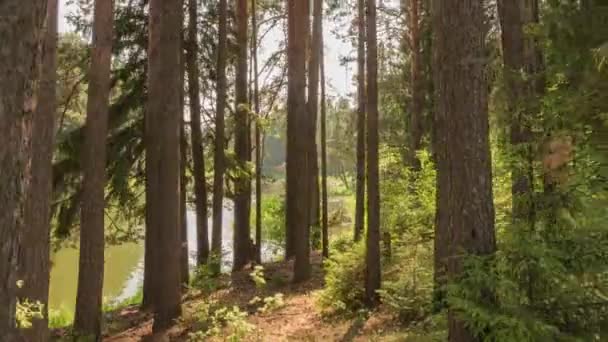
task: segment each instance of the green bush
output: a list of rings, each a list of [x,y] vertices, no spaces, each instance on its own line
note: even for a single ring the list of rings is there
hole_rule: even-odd
[[[363,243],[353,243],[352,238],[350,234],[344,234],[334,240],[330,248],[332,253],[329,259],[323,264],[326,271],[325,280],[325,287],[320,293],[318,299],[318,304],[325,310],[331,313],[340,314],[348,314],[353,313],[364,307],[364,295],[365,247]]]

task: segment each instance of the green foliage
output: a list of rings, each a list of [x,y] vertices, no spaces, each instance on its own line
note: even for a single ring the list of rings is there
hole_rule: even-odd
[[[257,312],[263,314],[272,312],[278,310],[286,305],[283,293],[277,293],[272,296],[268,296],[263,299],[257,296],[253,298],[253,299],[249,301],[249,305],[257,306]]]
[[[212,292],[219,288],[219,283],[217,278],[219,274],[219,267],[217,266],[219,263],[219,257],[210,254],[210,259],[208,263],[203,265],[197,266],[191,279],[190,287],[200,290],[206,293]]]
[[[348,315],[355,312],[364,307],[365,290],[363,286],[364,282],[365,258],[365,247],[363,243],[353,243],[351,234],[343,234],[335,239],[330,246],[331,254],[324,264],[326,272],[325,279],[325,287],[320,293],[317,301],[321,308],[332,314],[343,314]]]
[[[255,326],[247,321],[247,313],[242,311],[236,306],[231,308],[223,307],[218,307],[217,302],[202,302],[196,307],[194,317],[196,321],[196,331],[188,333],[188,341],[193,342],[205,341],[212,336],[223,336],[225,341],[237,342],[242,341],[250,334],[255,331]]]
[[[256,288],[260,289],[265,287],[266,285],[266,280],[264,276],[264,267],[260,265],[256,265],[253,270],[250,274],[251,279],[253,280],[256,286]]]
[[[282,197],[275,195],[264,196],[262,203],[262,228],[263,240],[276,245],[283,245],[285,241],[285,205],[284,200]]]
[[[16,315],[17,327],[25,329],[32,327],[32,321],[36,319],[44,319],[44,304],[37,302],[31,302],[27,300],[20,301],[17,302],[16,309]]]

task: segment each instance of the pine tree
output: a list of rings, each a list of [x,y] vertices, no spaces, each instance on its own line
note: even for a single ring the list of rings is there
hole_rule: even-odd
[[[295,260],[294,265],[294,283],[309,279],[311,270],[309,256],[310,251],[309,230],[310,205],[309,192],[310,185],[308,156],[309,146],[309,135],[306,129],[300,129],[310,125],[306,103],[306,40],[308,36],[308,5],[305,1],[288,0],[288,9],[288,113],[287,124],[288,128],[287,165],[287,199],[286,222],[288,226],[288,248],[293,248]]]
[[[197,242],[198,252],[197,261],[198,265],[206,265],[209,254],[209,245],[207,215],[207,196],[204,159],[203,140],[201,129],[200,88],[198,58],[198,30],[197,23],[198,7],[197,0],[189,0],[188,4],[189,12],[188,41],[187,65],[188,65],[188,84],[190,104],[190,123],[192,154],[194,169],[195,201],[197,222]]]
[[[248,175],[244,175],[250,152],[248,140],[250,140],[248,125],[249,110],[247,106],[248,100],[247,92],[248,86],[247,74],[248,70],[247,60],[248,50],[247,42],[248,38],[248,5],[247,0],[238,0],[236,9],[237,43],[238,49],[235,88],[236,108],[235,131],[235,153],[238,165],[241,169],[241,173],[235,183],[235,190],[234,209],[235,217],[233,270],[241,270],[248,262],[252,258],[250,234],[250,193],[251,183]]]
[[[357,134],[356,157],[357,161],[356,172],[356,194],[355,215],[354,240],[358,242],[361,238],[364,230],[365,204],[365,145],[366,95],[365,75],[366,51],[365,44],[366,34],[365,11],[365,0],[358,0],[357,28],[358,34],[357,42],[358,46],[357,53],[357,64],[358,68],[357,75]]]
[[[105,234],[104,230],[106,167],[106,140],[108,128],[108,114],[110,90],[110,75],[112,52],[114,18],[113,1],[96,0],[95,3],[93,25],[93,47],[89,77],[87,112],[85,127],[85,137],[83,157],[83,178],[81,214],[80,244],[78,286],[75,314],[74,329],[77,335],[97,338],[101,335],[102,295],[103,290]]]
[[[180,106],[183,89],[181,85],[181,53],[175,53],[181,49],[183,2],[178,0],[151,0],[150,4],[148,85],[149,93],[147,107],[147,113],[151,122],[155,122],[151,137],[151,145],[158,157],[147,161],[151,167],[158,170],[154,184],[147,184],[154,195],[146,210],[162,209],[162,213],[153,215],[156,221],[150,228],[154,251],[152,259],[145,262],[153,262],[155,273],[152,289],[154,316],[153,332],[161,332],[172,324],[173,320],[181,314],[180,245],[180,231],[179,227],[180,217],[179,203],[180,199],[180,151],[179,135],[181,114]]]
[[[379,181],[379,162],[378,147],[379,143],[378,128],[378,65],[377,42],[376,13],[376,0],[367,0],[367,125],[367,189],[368,193],[367,206],[366,264],[365,283],[367,305],[374,306],[379,302],[379,296],[377,292],[380,288],[381,284],[380,245],[380,204]]]
[[[6,0],[0,6],[0,40],[6,48],[0,49],[0,123],[0,190],[0,259],[2,263],[0,270],[0,341],[17,341],[15,328],[16,318],[17,276],[19,236],[24,224],[23,212],[28,189],[26,165],[29,158],[28,141],[30,134],[23,129],[25,123],[33,114],[36,109],[34,99],[36,89],[35,82],[39,78],[38,69],[40,58],[42,31],[46,9],[46,0]]]
[[[25,207],[25,223],[21,237],[21,245],[19,259],[19,279],[23,281],[23,285],[19,292],[19,297],[30,302],[38,302],[43,305],[43,319],[33,319],[32,327],[23,331],[23,336],[27,341],[40,342],[49,340],[48,321],[48,304],[50,265],[50,239],[51,217],[50,211],[52,190],[52,161],[56,112],[57,52],[58,6],[57,0],[48,0],[46,16],[47,20],[42,59],[41,79],[38,98],[38,106],[32,121],[31,152],[31,179]]]
[[[219,0],[218,4],[219,26],[219,39],[218,43],[216,91],[217,95],[215,121],[214,171],[213,190],[212,250],[214,258],[218,258],[218,264],[214,266],[219,271],[220,260],[222,252],[222,227],[224,184],[225,156],[224,151],[225,142],[224,129],[225,129],[224,118],[226,103],[226,91],[227,87],[226,74],[227,44],[227,4],[226,0]]]
[[[488,92],[486,73],[486,48],[485,43],[487,30],[484,1],[474,0],[435,0],[434,5],[435,58],[436,114],[437,135],[441,138],[437,153],[439,214],[435,236],[437,248],[441,249],[440,255],[447,255],[447,274],[450,281],[455,281],[463,274],[462,252],[477,255],[491,255],[496,249],[490,149],[489,145]],[[449,341],[476,341],[472,334],[454,309],[449,308]],[[490,300],[492,289],[484,289],[484,296]]]

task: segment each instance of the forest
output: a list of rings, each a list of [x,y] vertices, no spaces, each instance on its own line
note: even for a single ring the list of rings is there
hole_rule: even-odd
[[[0,342],[93,341],[321,341],[580,342],[608,341],[608,0],[0,0]]]

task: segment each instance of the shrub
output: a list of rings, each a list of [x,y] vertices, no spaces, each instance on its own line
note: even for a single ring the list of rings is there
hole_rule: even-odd
[[[350,234],[344,234],[335,240],[330,248],[332,253],[329,259],[325,262],[324,266],[326,271],[325,280],[325,287],[320,293],[318,299],[318,303],[323,309],[336,314],[346,314],[353,313],[364,307],[364,298],[365,294],[364,285],[365,255],[365,247],[363,243],[353,243]]]

